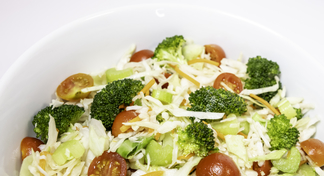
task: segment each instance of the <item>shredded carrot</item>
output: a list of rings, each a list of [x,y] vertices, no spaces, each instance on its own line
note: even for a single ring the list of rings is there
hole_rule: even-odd
[[[141,176],[162,176],[164,173],[164,171],[155,171],[148,173]]]
[[[130,126],[128,126],[124,125],[120,127],[120,131],[124,133],[125,132],[132,127]],[[131,122],[130,123],[132,122],[141,121],[141,118],[137,116],[138,117],[136,117],[131,120],[127,122]]]
[[[145,92],[145,96],[148,96],[150,92],[149,91],[149,90]]]
[[[266,101],[265,100],[261,98],[256,95],[252,94],[250,94],[250,98],[251,97],[257,100],[261,103],[268,107],[269,109],[277,115],[280,115],[279,111],[278,111]]]
[[[181,71],[177,65],[175,66],[169,64],[169,67],[170,65],[173,69],[174,67],[174,69],[178,74],[187,79],[193,83],[198,87],[200,87],[200,83],[185,73]]]
[[[191,158],[191,157],[195,155],[192,153],[189,154],[184,156],[180,156],[176,159],[180,160],[184,159],[187,160]]]
[[[225,135],[219,132],[215,129],[213,128],[217,133],[217,135],[220,139],[225,140]],[[205,124],[208,125],[208,123],[204,121],[201,121]]]
[[[245,138],[247,138],[247,135],[241,132],[239,132],[238,135],[241,135]]]
[[[304,164],[307,163],[307,160],[304,160],[300,161],[299,167],[300,166]]]
[[[147,128],[148,132],[149,133],[153,133],[154,131],[155,130],[151,128]]]
[[[150,88],[154,85],[155,81],[155,79],[152,79],[149,83],[148,82],[140,92],[143,92],[144,94],[149,91]]]
[[[195,64],[193,63],[203,62],[217,66],[219,66],[219,63],[211,60],[203,59],[194,59],[189,61],[188,60],[188,65]]]
[[[159,139],[161,135],[161,133],[156,133],[154,137],[156,139],[154,140],[159,140]]]

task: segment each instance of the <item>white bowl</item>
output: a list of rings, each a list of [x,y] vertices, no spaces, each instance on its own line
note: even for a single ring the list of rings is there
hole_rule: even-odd
[[[304,97],[306,102],[314,102],[316,109],[309,115],[318,114],[324,114],[324,110],[319,105],[324,98],[324,95],[321,90],[324,86],[322,81],[314,81],[313,77],[324,75],[323,65],[319,63],[307,53],[290,41],[272,31],[250,21],[211,9],[194,6],[182,5],[143,5],[115,9],[79,20],[60,29],[40,41],[22,55],[14,65],[0,81],[0,117],[1,121],[0,126],[0,153],[1,157],[0,164],[0,175],[17,175],[21,164],[20,151],[20,141],[27,136],[34,136],[32,121],[33,116],[50,102],[57,86],[60,82],[70,75],[81,72],[91,72],[113,66],[133,42],[137,45],[137,49],[154,49],[166,36],[181,35],[192,39],[199,44],[208,44],[213,43],[221,45],[230,59],[236,59],[242,52],[245,59],[259,55],[278,62],[281,68],[281,77],[283,85],[287,87],[289,96]],[[319,128],[317,134],[324,133],[324,128]],[[324,137],[319,135],[314,136],[324,141]],[[318,125],[323,126],[323,123]]]

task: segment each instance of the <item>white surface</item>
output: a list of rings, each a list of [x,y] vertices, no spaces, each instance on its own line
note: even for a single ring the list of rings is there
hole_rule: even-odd
[[[278,62],[284,72],[282,79],[288,87],[290,94],[302,94],[309,100],[319,104],[324,98],[324,94],[316,94],[323,85],[323,82],[312,82],[309,75],[324,74],[322,55],[320,52],[323,47],[323,25],[321,19],[324,13],[319,11],[323,3],[313,1],[314,4],[299,1],[294,3],[276,3],[272,1],[268,4],[255,1],[214,2],[207,5],[214,10],[204,10],[190,6],[186,10],[180,9],[181,5],[169,7],[165,5],[155,5],[152,11],[138,5],[135,10],[125,8],[84,19],[66,27],[60,29],[31,48],[21,59],[19,63],[15,64],[0,81],[0,111],[1,115],[0,132],[2,136],[0,140],[0,175],[12,175],[13,171],[19,167],[19,144],[21,139],[27,135],[33,135],[31,131],[31,117],[42,106],[48,103],[58,83],[67,76],[80,71],[89,72],[96,69],[100,66],[111,64],[110,58],[118,58],[124,49],[131,43],[136,42],[139,47],[152,48],[164,37],[179,32],[185,36],[190,36],[198,43],[206,42],[212,43],[216,40],[227,52],[229,57],[233,58],[242,50],[246,56],[253,56],[261,53]],[[20,2],[16,1],[2,2],[0,11],[5,13],[0,16],[1,22],[0,34],[1,38],[1,61],[5,66],[1,65],[1,71],[6,70],[22,53],[39,40],[58,28],[78,18],[101,11],[121,6],[122,4],[107,2],[91,2],[77,0],[68,2],[60,1],[50,2],[40,1]],[[128,3],[127,5],[143,3],[142,1]],[[323,109],[317,110],[323,115]],[[171,20],[177,17],[179,21]],[[205,23],[209,28],[204,29]],[[302,73],[307,69],[307,74]],[[149,27],[143,26],[149,23]],[[163,27],[159,26],[161,21]],[[199,5],[204,1],[199,1]]]
[[[26,1],[22,0],[1,0],[0,3],[0,64],[0,79],[18,57],[39,40],[60,27],[82,17],[86,16],[115,7],[137,4],[169,2],[165,0],[139,0],[135,1],[127,0],[122,1],[110,0],[106,1],[100,0],[88,1],[90,0],[71,0],[67,1],[63,0],[50,1],[36,0],[30,0]],[[298,0],[282,1],[276,0],[270,1],[248,0],[242,1],[238,0],[226,1],[204,0],[194,1],[182,0],[175,3],[184,3],[212,7],[230,14],[238,15],[245,19],[253,21],[275,31],[284,36],[317,58],[324,64],[323,56],[321,52],[324,47],[324,22],[323,24],[324,13],[323,9],[324,5],[324,1],[318,0]]]

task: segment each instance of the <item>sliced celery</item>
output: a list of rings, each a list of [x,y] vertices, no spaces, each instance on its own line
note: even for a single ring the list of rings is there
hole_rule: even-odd
[[[221,133],[225,135],[229,135],[228,134],[232,135],[236,135],[239,131],[240,125],[240,123],[236,118],[230,121],[220,122],[212,122],[211,125],[216,131]],[[230,118],[230,115],[227,117]]]
[[[75,140],[71,140],[63,143],[56,149],[52,156],[52,157],[56,164],[61,165],[67,163],[65,162],[74,158],[80,158],[84,154],[85,150],[83,146],[79,141]]]
[[[152,93],[152,97],[161,101],[162,103],[167,104],[171,103],[172,101],[173,94],[170,93],[166,91],[161,89],[161,90],[154,89]]]
[[[250,128],[250,123],[246,121],[242,121],[244,122],[240,122],[240,127],[244,127],[244,130],[241,132],[243,133],[247,135],[248,135]]]
[[[297,115],[296,111],[291,104],[286,98],[282,99],[278,104],[278,108],[281,113],[282,114],[283,114],[289,119],[296,117]]]
[[[316,176],[316,173],[312,167],[307,164],[302,164],[304,165],[300,166],[297,172],[297,175],[300,176]]]
[[[267,121],[268,120],[263,119],[258,113],[255,113],[252,117],[253,120],[260,123],[261,125],[265,126],[265,125]]]
[[[133,70],[132,68],[128,68],[123,70],[116,70],[115,68],[111,68],[107,70],[106,71],[106,76],[107,82],[111,82],[117,80],[133,75]]]
[[[151,136],[149,137],[145,137],[140,139],[139,141],[133,142],[129,140],[125,140],[117,150],[117,154],[118,153],[123,157],[129,159],[131,159],[135,153],[144,148],[145,148],[154,137],[155,136]]]
[[[282,149],[280,150],[276,150],[266,155],[254,157],[255,158],[250,158],[249,161],[255,161],[264,160],[262,161],[266,160],[270,160],[279,159],[288,151],[286,149]]]
[[[147,146],[146,150],[146,154],[145,159],[147,163],[147,155],[149,155],[150,159],[150,165],[155,166],[166,166],[172,163],[172,157],[173,147],[169,145],[163,146],[163,147],[158,143],[154,140],[152,140]]]
[[[279,170],[283,172],[290,173],[294,173],[298,170],[301,159],[301,156],[298,149],[296,147],[292,147],[290,151],[290,152],[286,158],[283,158],[275,160],[271,160],[272,163],[274,167],[275,167]]]

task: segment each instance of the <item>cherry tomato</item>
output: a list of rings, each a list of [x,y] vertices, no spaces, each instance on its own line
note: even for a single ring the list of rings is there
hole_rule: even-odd
[[[34,152],[39,151],[39,152],[42,151],[38,148],[41,144],[45,144],[42,141],[36,138],[30,137],[25,137],[21,142],[20,148],[21,148],[22,157],[22,161],[24,159],[31,154],[32,150],[36,151]]]
[[[81,90],[82,89],[88,87],[92,87],[94,84],[93,78],[90,75],[82,73],[78,73],[78,74],[71,75],[71,76],[67,78],[57,87],[56,92],[59,97],[65,100],[70,101],[78,101],[83,98],[86,98],[90,93],[91,92],[86,93],[82,93]]]
[[[120,129],[123,125],[122,123],[128,122],[129,121],[138,116],[138,112],[137,114],[136,112],[132,110],[133,111],[129,111],[123,110],[125,111],[120,112],[116,117],[113,123],[112,128],[112,136],[113,134],[116,138],[120,133],[123,133],[120,130]]]
[[[241,176],[240,172],[238,168],[232,159],[228,156],[224,154],[220,153],[214,153],[210,155],[209,155],[201,160],[197,166],[196,171],[196,175],[199,176],[215,176],[213,175],[222,176]]]
[[[301,148],[302,148],[316,165],[320,167],[324,165],[324,143],[321,141],[317,139],[312,138],[310,139],[309,139],[300,143]]]
[[[218,45],[214,44],[209,44],[211,45],[207,45],[203,46],[205,47],[205,53],[208,54],[209,52],[211,59],[211,60],[215,61],[219,63],[220,63],[223,58],[227,58],[226,57],[224,50]]]
[[[133,54],[130,60],[130,62],[142,62],[140,61],[145,60],[153,57],[154,53],[153,51],[149,50],[141,50]]]
[[[243,86],[241,80],[235,75],[231,73],[221,73],[216,79],[214,83],[213,87],[217,89],[221,88],[225,88],[221,85],[221,82],[223,82],[236,93],[240,93],[243,89]]]
[[[268,160],[264,161],[264,164],[260,167],[258,164],[258,162],[253,162],[253,170],[257,172],[258,174],[258,176],[268,176],[270,173],[270,169],[271,171],[272,164],[270,160]],[[261,173],[262,172],[266,175],[262,175]]]
[[[105,151],[102,155],[94,158],[89,167],[88,172],[88,176],[126,176],[127,172],[127,165],[125,159],[115,152],[111,152]]]

